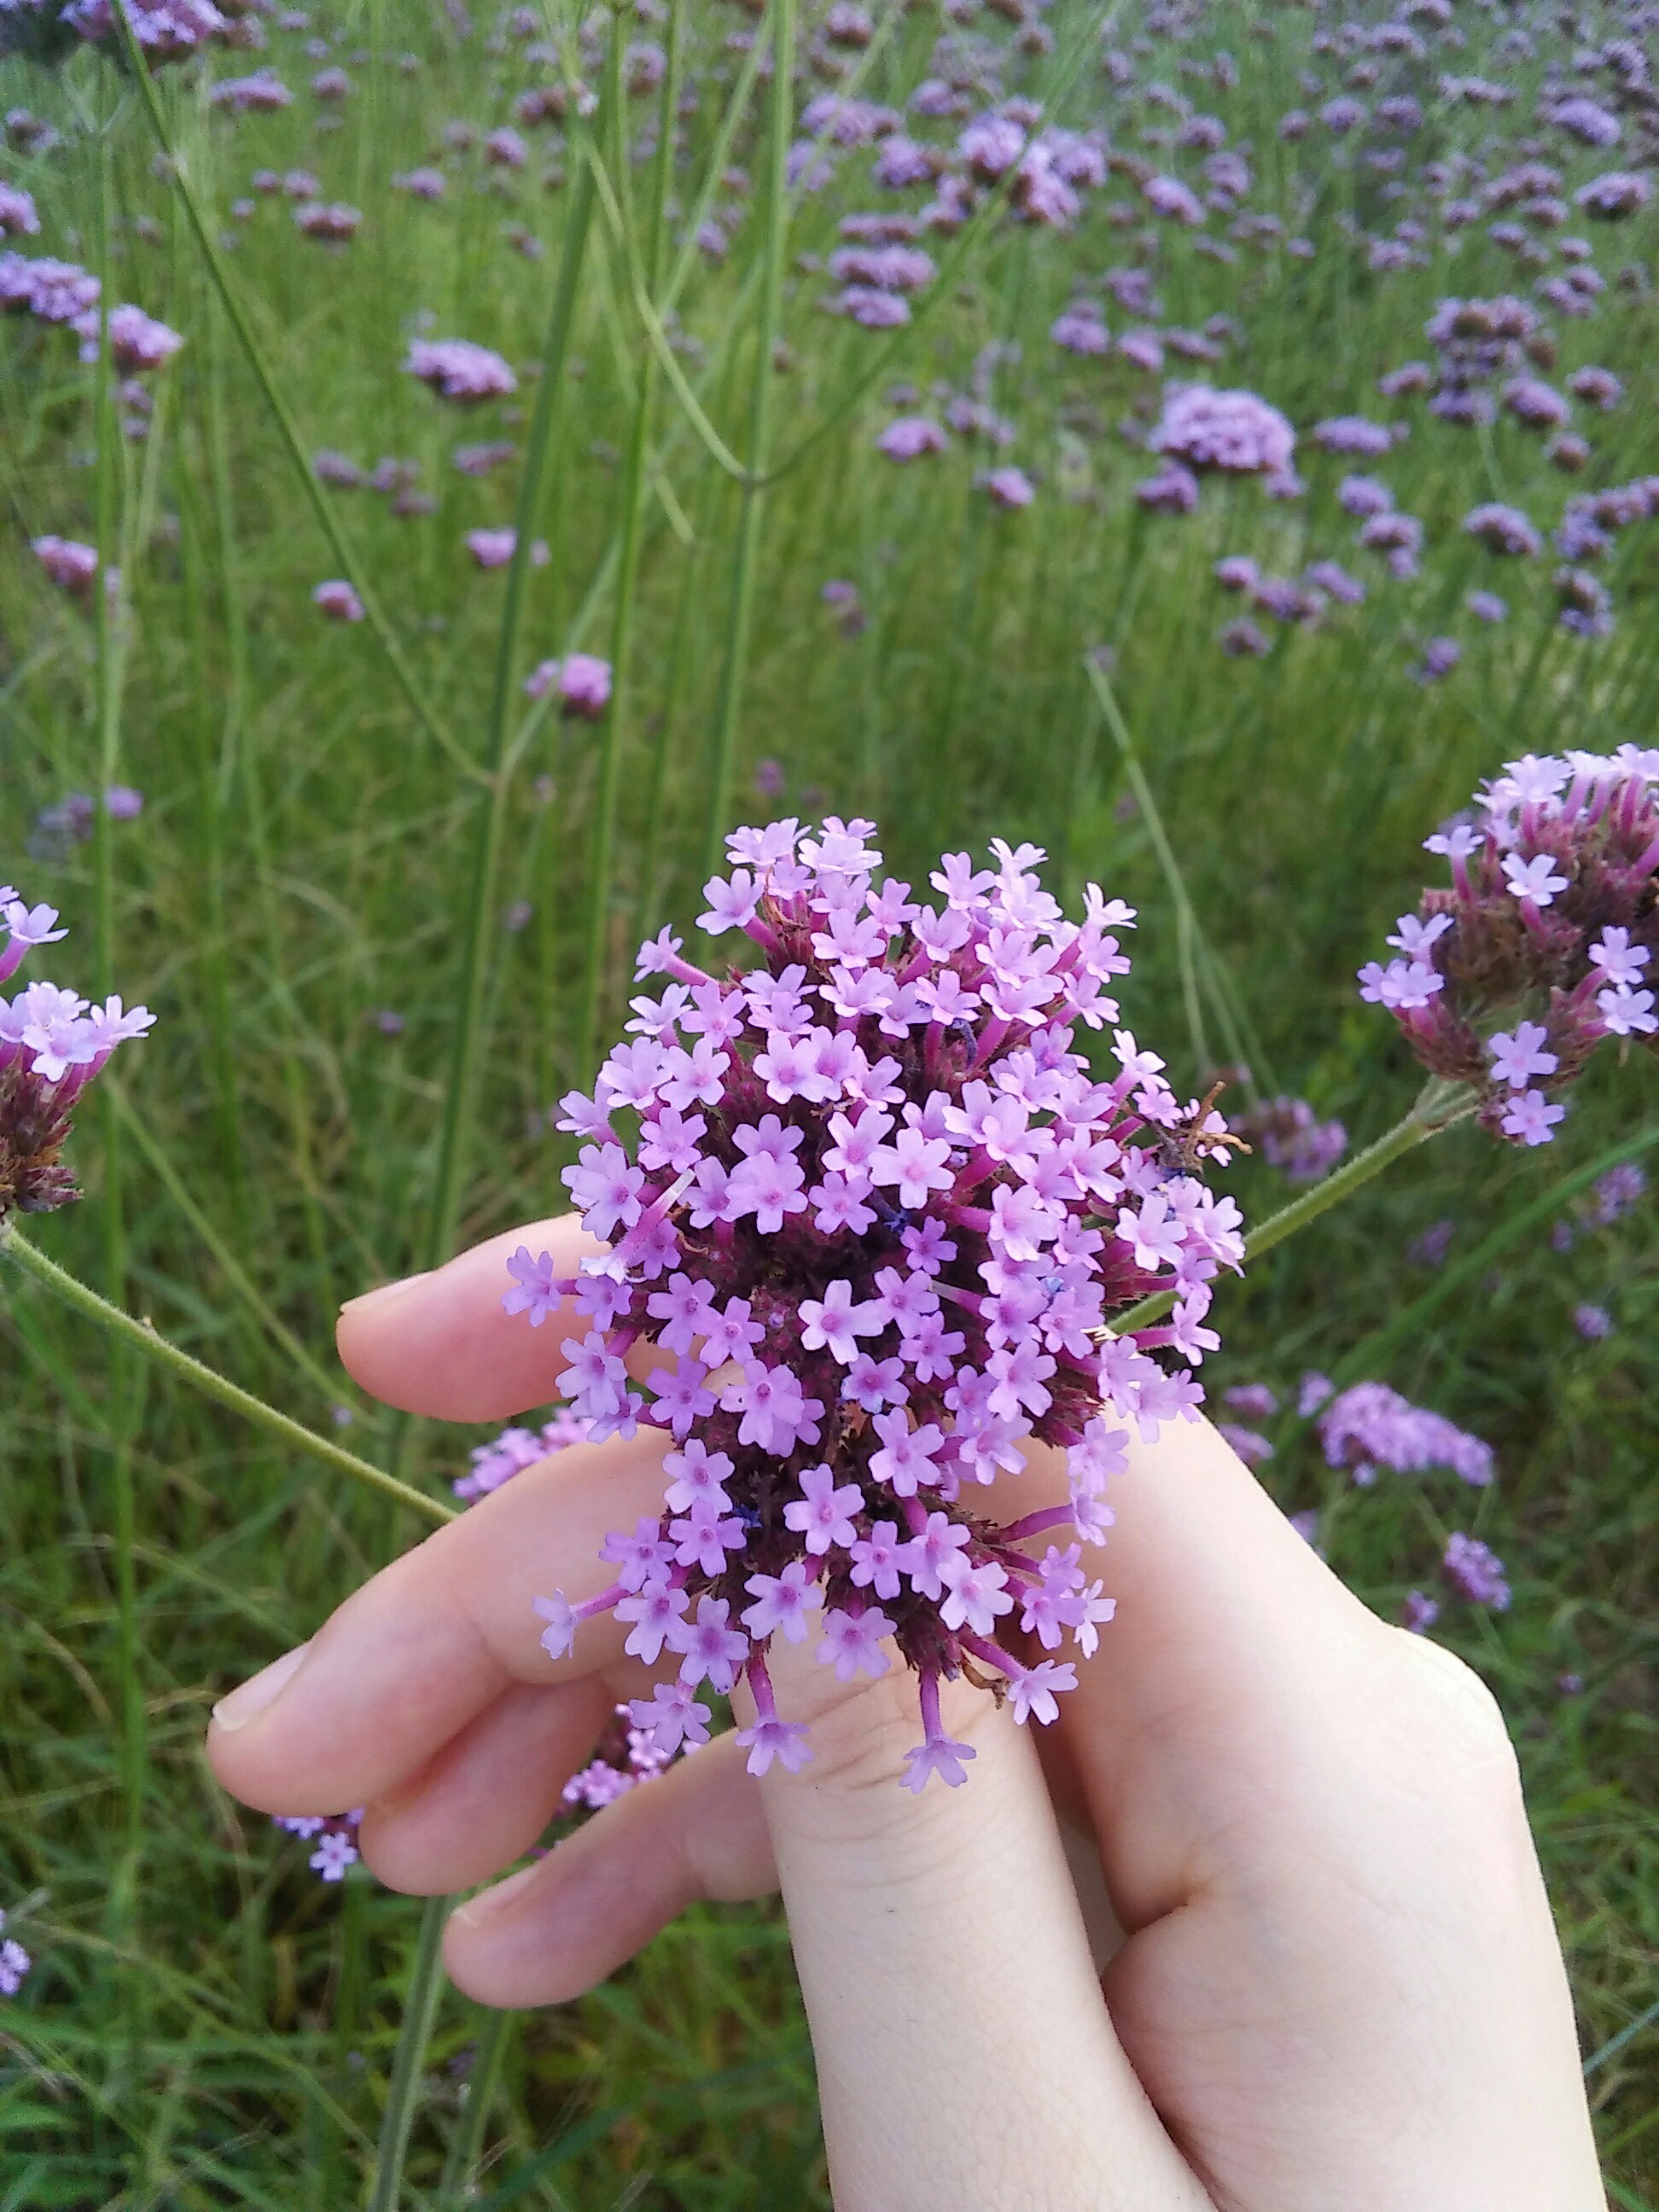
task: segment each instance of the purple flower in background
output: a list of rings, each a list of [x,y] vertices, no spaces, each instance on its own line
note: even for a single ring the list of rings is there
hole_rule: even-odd
[[[1649,179],[1639,173],[1614,171],[1603,173],[1579,188],[1574,195],[1575,204],[1594,218],[1608,221],[1626,218],[1648,204],[1652,191]]]
[[[6,1936],[0,1942],[0,1996],[11,1997],[18,1994],[33,1963],[30,1954],[22,1944],[13,1937]],[[6,1915],[0,1911],[0,1931],[7,1925]]]
[[[448,188],[448,179],[441,170],[429,167],[418,167],[410,170],[394,174],[392,179],[392,187],[429,204],[444,198]]]
[[[1473,1486],[1486,1487],[1493,1480],[1494,1464],[1491,1446],[1436,1413],[1414,1406],[1385,1384],[1369,1381],[1354,1386],[1332,1399],[1318,1419],[1318,1428],[1328,1465],[1349,1470],[1356,1485],[1370,1486],[1382,1468],[1401,1474],[1416,1474],[1443,1467]]]
[[[49,579],[59,587],[76,596],[87,595],[99,566],[96,550],[89,545],[50,534],[31,540],[31,548]]]
[[[1242,618],[1224,625],[1218,634],[1218,641],[1224,653],[1230,658],[1254,657],[1263,658],[1271,651],[1271,641],[1257,624],[1248,618]]]
[[[1362,520],[1389,513],[1395,506],[1394,495],[1389,488],[1375,477],[1354,473],[1344,478],[1338,489],[1338,501],[1347,513]]]
[[[1611,596],[1597,578],[1582,568],[1565,566],[1555,572],[1553,581],[1560,605],[1559,625],[1589,639],[1606,635],[1612,627],[1613,615]]]
[[[513,560],[517,543],[516,531],[510,527],[474,530],[466,533],[463,542],[481,569],[492,570],[507,567]],[[547,566],[550,554],[544,540],[536,539],[531,548],[531,562],[537,567]]]
[[[313,603],[331,619],[340,623],[354,623],[363,620],[365,610],[357,593],[349,580],[336,579],[323,581],[314,587],[312,593]]]
[[[1295,449],[1295,434],[1285,416],[1253,393],[1243,390],[1220,391],[1204,385],[1172,385],[1166,389],[1163,415],[1147,442],[1151,448],[1199,473],[1212,470],[1225,473],[1261,474],[1289,469]]]
[[[949,449],[949,435],[941,425],[929,417],[919,415],[897,417],[884,429],[876,441],[877,450],[890,460],[902,464]]]
[[[263,69],[246,76],[222,80],[214,86],[209,96],[214,106],[228,106],[240,113],[276,112],[292,105],[293,95],[288,86],[269,69]]]
[[[1453,1592],[1468,1601],[1500,1610],[1507,1609],[1512,1597],[1502,1562],[1486,1545],[1459,1531],[1449,1537],[1442,1563],[1443,1576]]]
[[[1479,538],[1491,552],[1515,557],[1537,557],[1544,549],[1541,535],[1522,510],[1494,501],[1476,507],[1465,517],[1462,527],[1466,532]]]
[[[1325,419],[1316,425],[1312,435],[1315,442],[1327,453],[1376,458],[1391,451],[1395,441],[1389,427],[1359,416],[1346,416]]]
[[[125,0],[125,13],[145,58],[152,67],[186,58],[209,41],[227,40],[232,27],[228,16],[240,10],[222,13],[207,0]],[[63,10],[62,20],[89,43],[114,42],[115,20],[109,0],[75,0]]]
[[[1401,1606],[1401,1625],[1413,1633],[1424,1634],[1439,1620],[1441,1609],[1438,1601],[1414,1589],[1407,1591]]]
[[[1430,640],[1425,648],[1421,659],[1412,671],[1415,681],[1424,685],[1437,681],[1456,666],[1462,659],[1462,648],[1456,641],[1448,636],[1440,636]]]
[[[1611,1316],[1604,1307],[1591,1304],[1580,1304],[1574,1310],[1574,1324],[1578,1334],[1588,1342],[1605,1340],[1613,1334],[1614,1324]]]
[[[1228,1125],[1264,1158],[1266,1163],[1284,1171],[1288,1181],[1297,1183],[1315,1182],[1328,1173],[1347,1149],[1347,1133],[1340,1121],[1320,1121],[1312,1108],[1304,1099],[1280,1097],[1231,1118]]]
[[[1050,327],[1050,336],[1054,343],[1064,349],[1083,356],[1103,356],[1111,350],[1111,335],[1099,308],[1091,301],[1075,301],[1062,312]]]
[[[1571,418],[1570,404],[1555,389],[1534,377],[1522,375],[1510,380],[1503,386],[1502,398],[1505,406],[1525,428],[1553,430],[1564,427]]]
[[[417,378],[442,397],[459,404],[473,404],[489,398],[510,395],[518,390],[518,379],[501,356],[467,340],[454,339],[436,341],[415,340],[404,364],[405,372]]]
[[[28,191],[0,179],[0,237],[38,234],[40,226],[34,202]]]
[[[1260,580],[1261,572],[1258,563],[1249,556],[1227,556],[1213,563],[1212,573],[1224,588],[1231,591],[1250,591]]]
[[[1018,509],[1030,505],[1036,495],[1035,487],[1024,471],[1011,465],[990,471],[982,477],[983,488],[994,504],[1005,509]]]
[[[1567,380],[1568,388],[1575,398],[1606,411],[1616,406],[1623,397],[1625,388],[1620,380],[1605,368],[1595,366],[1586,366],[1573,373]]]
[[[107,787],[104,795],[105,811],[112,821],[127,821],[136,819],[142,814],[144,805],[144,795],[135,787],[118,784]]]
[[[1324,560],[1312,562],[1304,572],[1304,583],[1344,605],[1362,605],[1367,595],[1365,584],[1333,561]]]
[[[759,1712],[750,1752],[795,1761],[808,1747],[774,1706],[763,1650],[772,1634],[828,1639],[826,1662],[855,1669],[888,1633],[920,1678],[923,1732],[908,1779],[962,1778],[963,1754],[939,1729],[937,1685],[970,1659],[1002,1674],[1039,1719],[1066,1679],[1030,1668],[994,1639],[1005,1614],[1073,1632],[1086,1652],[1111,1608],[1072,1548],[1036,1561],[970,1502],[981,1485],[1021,1464],[1026,1432],[1066,1450],[1071,1503],[1037,1520],[1097,1541],[1109,1518],[1101,1492],[1124,1457],[1126,1419],[1149,1432],[1195,1403],[1191,1372],[1152,1355],[1192,1356],[1216,1268],[1240,1262],[1237,1213],[1180,1163],[1216,1157],[1231,1141],[1217,1116],[1168,1092],[1158,1059],[1115,1030],[1116,1075],[1097,1081],[1072,1045],[1076,1028],[1117,1022],[1109,988],[1127,967],[1115,935],[1133,916],[1091,888],[1081,925],[1067,923],[1033,871],[1041,852],[996,843],[989,869],[950,854],[931,877],[937,904],[883,877],[869,823],[830,819],[816,832],[789,820],[732,836],[732,872],[706,885],[705,931],[746,935],[763,964],[720,980],[690,962],[668,932],[641,950],[640,974],[665,980],[587,1097],[563,1100],[560,1124],[583,1140],[567,1179],[589,1230],[611,1248],[563,1281],[526,1250],[514,1256],[512,1308],[562,1325],[565,1370],[554,1379],[595,1440],[652,1425],[668,1432],[663,1517],[605,1542],[618,1578],[590,1598],[538,1601],[556,1656],[593,1612],[629,1604],[680,1662],[680,1681],[725,1690],[746,1672]],[[1110,1315],[1161,1282],[1178,1293],[1170,1322],[1115,1340],[1100,1333]],[[640,1387],[619,1355],[643,1333],[655,1335],[665,1360]],[[684,1408],[700,1392],[708,1403],[684,1443]],[[874,1595],[884,1625],[858,1627]]]
[[[1450,862],[1451,888],[1425,891],[1416,915],[1403,916],[1391,941],[1400,957],[1360,971],[1361,996],[1389,1009],[1419,1060],[1436,1076],[1477,1091],[1482,1125],[1526,1146],[1548,1142],[1565,1109],[1547,1097],[1573,1082],[1605,1037],[1651,1046],[1659,1028],[1649,972],[1659,933],[1655,890],[1659,873],[1659,750],[1625,745],[1607,757],[1580,752],[1516,759],[1474,800],[1475,821],[1454,824],[1425,842]]]
[[[611,696],[613,674],[611,664],[601,658],[574,652],[561,660],[544,660],[525,679],[524,690],[537,700],[556,692],[564,713],[593,721],[602,720]]]
[[[1190,188],[1175,178],[1155,174],[1146,180],[1141,188],[1143,196],[1156,214],[1190,227],[1201,226],[1206,217],[1203,203]]]
[[[1589,147],[1604,148],[1618,143],[1622,133],[1616,116],[1589,98],[1577,95],[1558,101],[1547,113],[1547,120]]]
[[[1188,515],[1196,510],[1200,495],[1199,481],[1190,470],[1180,465],[1167,464],[1151,477],[1138,483],[1133,492],[1137,501],[1149,511]]]

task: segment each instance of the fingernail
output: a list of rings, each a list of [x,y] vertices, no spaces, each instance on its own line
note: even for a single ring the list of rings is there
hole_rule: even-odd
[[[309,1642],[289,1651],[228,1694],[212,1709],[212,1723],[222,1730],[232,1731],[241,1728],[271,1705],[295,1674],[309,1650]]]
[[[453,1917],[457,1923],[476,1925],[492,1917],[532,1882],[540,1869],[538,1864],[532,1864],[477,1895],[455,1911]]]
[[[389,1300],[397,1294],[427,1279],[432,1270],[425,1270],[385,1284],[343,1302],[340,1311],[349,1311],[378,1300]]]

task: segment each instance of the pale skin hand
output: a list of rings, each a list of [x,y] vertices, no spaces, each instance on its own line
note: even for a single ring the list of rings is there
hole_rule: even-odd
[[[728,1739],[695,1754],[452,1917],[445,1954],[453,1979],[482,2002],[517,2006],[568,2000],[616,1969],[692,1899],[783,1893],[812,2033],[833,2186],[839,2212],[1602,2212],[1566,1982],[1502,1719],[1480,1680],[1447,1652],[1380,1623],[1328,1571],[1212,1431],[1194,1425],[1136,1452],[1114,1493],[1119,1520],[1105,1557],[1120,1607],[1053,1729],[1023,1729],[964,1684],[945,1699],[946,1726],[977,1750],[966,1787],[911,1796],[896,1778],[921,1732],[907,1673],[845,1689],[804,1650],[774,1650],[780,1710],[813,1723],[814,1763],[753,1782]],[[660,1441],[575,1448],[523,1474],[360,1589],[317,1634],[220,1708],[208,1752],[226,1787],[263,1811],[329,1813],[365,1802],[363,1856],[392,1887],[436,1894],[486,1881],[535,1841],[616,1699],[649,1692],[609,1619],[585,1623],[569,1658],[547,1659],[530,1601],[559,1585],[575,1599],[603,1586],[600,1540],[660,1504]],[[531,1329],[500,1312],[507,1254],[520,1242],[575,1254],[581,1234],[569,1221],[535,1224],[348,1309],[338,1337],[348,1369],[387,1402],[441,1419],[502,1419],[547,1401],[566,1326]],[[1063,1471],[1036,1449],[1025,1475],[995,1493],[1000,1518],[1063,1497]],[[1063,1876],[1062,1829],[1085,1901]]]

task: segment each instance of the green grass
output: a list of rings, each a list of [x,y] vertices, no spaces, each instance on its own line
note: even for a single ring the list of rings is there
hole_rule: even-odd
[[[422,66],[352,61],[343,127],[303,92],[289,112],[231,123],[175,71],[157,86],[197,197],[301,449],[417,458],[438,512],[401,520],[369,491],[326,495],[406,663],[418,715],[369,627],[331,626],[310,587],[341,570],[153,143],[136,86],[82,54],[60,76],[0,64],[0,104],[50,118],[65,143],[4,163],[44,221],[33,247],[95,264],[106,217],[111,287],[185,332],[145,443],[97,437],[96,375],[72,339],[9,319],[0,327],[0,470],[14,557],[0,565],[0,858],[31,898],[51,898],[75,927],[50,973],[89,989],[106,964],[162,1018],[119,1066],[119,1102],[82,1115],[74,1153],[87,1201],[33,1233],[49,1254],[307,1425],[441,1492],[476,1440],[396,1421],[361,1401],[332,1362],[341,1298],[424,1257],[560,1204],[548,1107],[617,1028],[633,942],[697,910],[710,819],[753,817],[752,775],[776,758],[784,811],[878,815],[896,873],[993,834],[1046,843],[1070,889],[1085,879],[1143,909],[1136,972],[1125,1003],[1137,1031],[1195,1081],[1240,1032],[1261,1089],[1296,1091],[1346,1121],[1357,1145],[1409,1103],[1416,1073],[1352,985],[1391,920],[1415,896],[1423,834],[1510,754],[1650,739],[1659,702],[1658,524],[1630,531],[1605,566],[1621,618],[1586,645],[1553,629],[1547,564],[1502,574],[1455,527],[1476,499],[1500,495],[1553,518],[1565,489],[1533,440],[1507,423],[1479,440],[1417,412],[1412,439],[1383,465],[1430,534],[1423,579],[1278,639],[1267,661],[1224,660],[1211,641],[1233,605],[1207,574],[1224,550],[1269,567],[1345,557],[1352,530],[1334,505],[1340,465],[1308,451],[1309,500],[1264,504],[1253,487],[1209,488],[1190,521],[1146,517],[1128,491],[1146,462],[1113,428],[1150,387],[1131,370],[1073,360],[1048,343],[1073,276],[1124,258],[1115,182],[1070,236],[993,216],[915,326],[889,341],[824,316],[836,216],[876,202],[847,181],[769,228],[768,92],[763,82],[718,145],[732,29],[755,26],[710,0],[687,12],[684,66],[697,94],[659,253],[651,241],[652,166],[620,157],[653,103],[600,104],[590,141],[622,228],[599,193],[535,497],[518,636],[501,645],[509,580],[473,568],[465,530],[513,520],[520,470],[478,480],[452,465],[456,443],[511,436],[523,458],[538,391],[463,419],[398,373],[422,311],[433,329],[499,347],[522,371],[540,356],[580,196],[580,136],[548,189],[450,155],[447,200],[420,206],[390,189],[452,118],[507,120],[523,58],[450,22],[365,3],[325,20],[343,53],[408,44]],[[204,1709],[416,1534],[411,1517],[276,1446],[108,1342],[12,1271],[0,1282],[4,1681],[0,1904],[34,1898],[18,1929],[39,1962],[0,2016],[0,2206],[322,2210],[359,2201],[374,2153],[420,1910],[359,1876],[325,1890],[302,1853],[214,1785],[200,1757]],[[1510,1714],[1573,1978],[1610,2185],[1622,2205],[1659,2200],[1659,1309],[1650,1204],[1555,1253],[1546,1217],[1363,1368],[1492,1440],[1501,1477],[1477,1498],[1445,1476],[1346,1491],[1288,1429],[1265,1479],[1287,1507],[1322,1506],[1332,1564],[1385,1613],[1431,1578],[1449,1528],[1486,1536],[1510,1563],[1514,1607],[1501,1618],[1449,1611],[1441,1633],[1492,1681]],[[483,2135],[485,2160],[469,2202],[705,2208],[825,2202],[806,2037],[775,1912],[710,1910],[664,1935],[633,1968],[580,2004],[514,2025]],[[1227,95],[1192,88],[1256,147],[1253,204],[1321,241],[1310,262],[1242,249],[1234,268],[1166,240],[1158,284],[1173,323],[1237,318],[1222,380],[1250,385],[1304,425],[1378,410],[1379,372],[1423,349],[1422,320],[1444,290],[1490,294],[1517,282],[1496,246],[1383,276],[1340,245],[1340,213],[1386,215],[1375,179],[1274,133],[1316,18],[1238,9],[1190,51],[1231,45],[1243,80]],[[1560,1143],[1516,1157],[1464,1127],[1417,1152],[1218,1300],[1217,1383],[1336,1369],[1431,1287],[1407,1247],[1450,1215],[1453,1261],[1659,1111],[1653,1062],[1601,1066],[1581,1085]],[[896,383],[963,385],[993,341],[1014,348],[990,381],[1037,503],[1000,514],[973,481],[983,448],[896,470],[872,450]],[[1650,291],[1611,289],[1595,318],[1560,325],[1560,372],[1598,360],[1627,377],[1633,396],[1595,427],[1592,486],[1659,468],[1659,425],[1637,387],[1658,336]],[[445,1995],[416,2103],[407,2202],[441,2203],[483,2014]],[[534,712],[516,679],[536,660],[624,641],[626,713],[601,732]],[[672,356],[726,446],[786,470],[747,503],[655,364],[633,295],[636,267],[674,291],[684,349]],[[256,167],[307,167],[364,211],[358,240],[337,253],[307,242],[276,198],[228,214]],[[1020,65],[1067,120],[1118,125],[1093,55],[1098,9],[1060,0],[1055,58]],[[28,536],[101,537],[124,573],[104,635],[27,559]],[[118,775],[147,793],[143,816],[56,859],[27,850],[40,810]],[[1176,900],[1083,656],[1098,644],[1176,862],[1200,949],[1182,975]],[[900,20],[870,64],[865,90],[897,101],[921,74],[938,24],[927,9]],[[676,268],[706,181],[713,205],[748,207],[720,264]],[[1413,159],[1476,143],[1492,128],[1480,112],[1437,109]],[[1431,690],[1409,668],[1442,629],[1464,639],[1462,665]],[[1495,581],[1510,624],[1473,635],[1459,603],[1477,580]],[[851,637],[818,591],[855,581],[867,620]],[[1284,1196],[1248,1162],[1236,1182],[1259,1219]],[[1598,256],[1659,259],[1651,217]],[[1574,1304],[1611,1307],[1617,1331],[1585,1345]],[[270,57],[298,88],[309,66],[283,32]],[[493,798],[453,753],[503,767]],[[1157,40],[1147,70],[1176,81],[1176,51]],[[753,180],[747,199],[718,173],[733,160]]]

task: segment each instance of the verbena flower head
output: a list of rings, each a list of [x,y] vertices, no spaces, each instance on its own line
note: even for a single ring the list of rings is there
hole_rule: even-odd
[[[0,1942],[0,1996],[11,1997],[18,1994],[33,1963],[30,1954],[21,1942],[13,1937],[6,1936]],[[6,1927],[6,1914],[0,1911],[0,1932]]]
[[[1282,1170],[1290,1182],[1299,1183],[1319,1180],[1334,1166],[1347,1148],[1347,1135],[1344,1125],[1337,1119],[1322,1122],[1310,1103],[1303,1099],[1283,1095],[1231,1119],[1229,1126],[1256,1151],[1268,1164]]]
[[[611,695],[614,674],[610,661],[590,654],[573,653],[562,659],[544,660],[525,679],[523,690],[531,696],[538,700],[550,694],[556,695],[565,714],[596,721],[603,719]]]
[[[1442,1562],[1442,1573],[1449,1587],[1466,1601],[1502,1610],[1508,1608],[1512,1595],[1503,1563],[1487,1545],[1461,1532],[1455,1532],[1448,1540]]]
[[[1236,474],[1265,474],[1289,469],[1297,441],[1291,424],[1282,414],[1253,393],[1241,390],[1220,391],[1202,384],[1173,385],[1166,389],[1163,414],[1148,442],[1153,449],[1200,473],[1210,471]]]
[[[1626,745],[1608,757],[1578,752],[1516,760],[1474,799],[1474,816],[1431,836],[1425,847],[1450,862],[1451,888],[1425,890],[1416,915],[1402,916],[1390,941],[1396,957],[1360,970],[1361,996],[1389,1009],[1419,1060],[1434,1075],[1477,1089],[1482,1125],[1512,1143],[1533,1146],[1550,1140],[1566,1109],[1555,1100],[1606,1038],[1653,1047],[1659,1024],[1649,970],[1658,940],[1659,750]]]
[[[445,398],[464,404],[474,404],[493,398],[507,396],[518,391],[518,379],[508,363],[497,353],[465,339],[416,340],[411,343],[404,369]]]
[[[1232,1141],[1209,1106],[1176,1099],[1156,1055],[1116,1029],[1112,1073],[1097,1079],[1076,1042],[1115,1023],[1127,908],[1089,886],[1082,923],[1067,922],[1035,872],[1041,851],[996,842],[989,869],[953,854],[931,876],[935,902],[883,876],[870,823],[831,819],[814,832],[789,819],[728,840],[732,871],[706,885],[705,933],[746,938],[760,964],[717,975],[691,963],[668,931],[641,949],[638,974],[665,978],[659,996],[641,995],[591,1096],[570,1093],[557,1123],[582,1141],[566,1179],[588,1230],[610,1248],[568,1280],[526,1248],[513,1256],[507,1310],[566,1328],[559,1390],[595,1439],[655,1426],[668,1443],[661,1513],[605,1542],[617,1579],[591,1598],[538,1600],[549,1653],[566,1652],[583,1618],[613,1608],[646,1663],[678,1653],[681,1687],[726,1692],[745,1673],[759,1712],[747,1740],[751,1771],[810,1756],[804,1731],[777,1716],[763,1656],[773,1636],[806,1639],[842,1679],[886,1672],[889,1637],[919,1676],[923,1730],[907,1780],[963,1779],[963,1757],[939,1724],[939,1678],[988,1667],[1007,1686],[1019,1717],[1050,1718],[1074,1670],[1048,1657],[1029,1668],[994,1640],[1003,1619],[1054,1651],[1068,1633],[1086,1655],[1111,1607],[1081,1563],[1111,1518],[1102,1493],[1136,1423],[1147,1437],[1200,1401],[1191,1368],[1218,1340],[1204,1324],[1215,1272],[1243,1263],[1237,1207],[1206,1189],[1198,1170]],[[1066,1453],[1070,1502],[1008,1528],[974,1502],[1000,1472],[1019,1469],[1030,1436]],[[1117,1339],[1103,1334],[1112,1316],[1159,1288],[1177,1294],[1170,1320]],[[1016,1539],[1069,1525],[1079,1539],[1032,1561]],[[660,1350],[641,1389],[630,1380],[623,1354],[646,1339]]]
[[[1349,1470],[1356,1485],[1373,1484],[1381,1468],[1403,1474],[1420,1473],[1433,1468],[1446,1468],[1474,1487],[1490,1486],[1495,1472],[1492,1449],[1485,1442],[1431,1411],[1414,1406],[1386,1384],[1365,1381],[1331,1399],[1318,1419],[1318,1431],[1328,1466]]]
[[[0,1225],[15,1212],[43,1212],[56,1210],[80,1195],[73,1175],[60,1160],[76,1102],[120,1042],[143,1036],[155,1019],[142,1006],[127,1012],[118,996],[98,1007],[73,992],[41,980],[31,981],[9,1000],[0,996]],[[12,887],[0,884],[0,985],[11,981],[32,950],[64,938],[56,910],[44,904],[29,907]]]

